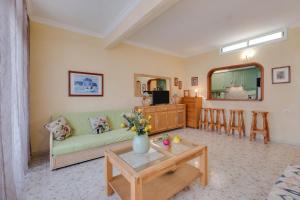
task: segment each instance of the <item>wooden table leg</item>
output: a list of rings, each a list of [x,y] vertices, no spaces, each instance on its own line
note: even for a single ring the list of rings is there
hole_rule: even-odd
[[[106,184],[106,192],[108,196],[111,196],[113,194],[113,190],[109,183],[111,182],[109,181],[112,181],[113,176],[112,172],[113,174],[112,169],[112,165],[109,161],[108,157],[105,153],[105,168],[104,166],[105,170]]]
[[[135,179],[133,180],[132,180],[130,185],[131,189],[131,194],[130,192],[131,198],[131,200],[142,200],[142,184],[140,179]]]
[[[200,183],[203,187],[207,185],[208,183],[208,156],[207,147],[205,147],[201,156],[200,157],[200,175],[201,173],[200,179]]]

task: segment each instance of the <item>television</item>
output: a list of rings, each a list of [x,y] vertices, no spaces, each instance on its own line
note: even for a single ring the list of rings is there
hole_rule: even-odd
[[[152,91],[152,95],[153,105],[162,104],[169,104],[169,91]]]

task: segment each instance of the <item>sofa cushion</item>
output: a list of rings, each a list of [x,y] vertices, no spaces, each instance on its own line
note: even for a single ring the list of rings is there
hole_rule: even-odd
[[[90,124],[92,128],[94,134],[98,134],[106,132],[111,131],[111,129],[108,122],[107,117],[97,116],[99,117],[93,117],[89,118]]]
[[[106,116],[108,120],[111,130],[120,129],[120,125],[123,121],[124,123],[124,118],[122,117],[122,113],[125,113],[130,111],[130,109],[125,109],[123,110],[108,111],[90,112],[83,112],[73,113],[58,113],[52,116],[53,119],[55,119],[60,116],[61,116],[65,117],[68,122],[73,130],[72,135],[76,136],[81,135],[91,134],[93,131],[90,125],[89,118],[93,117],[102,116]]]
[[[127,129],[117,129],[101,134],[86,134],[82,135],[72,136],[62,141],[53,141],[52,155],[57,156],[55,155],[60,155],[64,154],[71,153],[88,149],[99,147],[110,144],[124,141],[132,139],[134,135],[131,131],[127,131]]]
[[[51,134],[52,134],[54,139],[57,140],[63,140],[71,135],[71,131],[72,131],[66,120],[65,121],[64,117],[60,117],[55,120],[49,123],[44,126],[49,132]]]

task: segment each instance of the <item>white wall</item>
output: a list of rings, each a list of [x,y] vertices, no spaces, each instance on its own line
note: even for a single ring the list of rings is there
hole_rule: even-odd
[[[191,76],[199,76],[199,89],[202,96],[206,97],[207,75],[208,71],[212,68],[238,64],[248,62],[256,62],[261,63],[264,67],[265,88],[264,99],[262,102],[242,102],[220,101],[205,101],[205,106],[210,107],[219,107],[228,109],[233,108],[240,108],[246,110],[246,130],[248,135],[251,125],[251,110],[265,110],[270,112],[271,141],[300,145],[300,28],[296,28],[294,29],[289,29],[288,40],[260,46],[253,48],[256,54],[250,61],[244,61],[240,58],[243,51],[221,55],[220,56],[217,50],[187,59],[186,70],[186,85],[190,88],[189,89],[194,91],[195,87],[191,87]],[[272,84],[271,75],[271,68],[274,67],[286,66],[291,65],[291,76],[292,82],[289,84]]]

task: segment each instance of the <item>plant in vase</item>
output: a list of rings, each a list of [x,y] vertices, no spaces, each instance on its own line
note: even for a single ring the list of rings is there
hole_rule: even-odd
[[[140,109],[138,110],[133,112],[129,114],[123,114],[124,119],[127,121],[128,132],[129,130],[135,133],[135,137],[134,137],[132,145],[133,147],[133,151],[136,153],[147,153],[149,150],[150,146],[150,142],[148,136],[148,134],[151,130],[150,119],[151,121],[151,116],[147,116],[149,117],[147,118],[144,117],[141,110]]]

